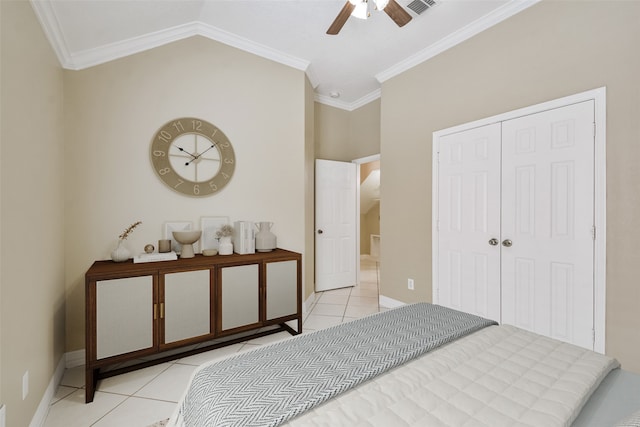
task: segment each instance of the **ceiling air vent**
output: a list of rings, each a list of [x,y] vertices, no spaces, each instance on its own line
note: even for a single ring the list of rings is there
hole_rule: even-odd
[[[420,14],[426,10],[436,5],[436,2],[433,0],[414,0],[406,6],[413,11],[418,14]]]

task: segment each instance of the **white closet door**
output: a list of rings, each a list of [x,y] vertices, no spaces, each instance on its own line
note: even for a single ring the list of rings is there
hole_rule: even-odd
[[[585,101],[580,103],[502,122],[502,163],[503,167],[502,192],[502,322],[591,349],[593,348],[594,262],[594,244],[592,230],[594,221],[594,101]],[[512,246],[503,245],[511,240]]]
[[[449,135],[440,139],[439,151],[438,204],[439,231],[438,248],[438,264],[439,304],[456,309],[500,321],[500,247],[498,243],[500,236],[500,124],[497,123]]]

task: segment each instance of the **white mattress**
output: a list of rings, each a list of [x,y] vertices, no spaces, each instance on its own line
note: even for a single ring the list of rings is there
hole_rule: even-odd
[[[396,427],[407,426],[452,427],[475,426],[497,427],[502,426],[570,426],[591,394],[610,371],[620,365],[615,359],[509,326],[490,326],[438,349],[363,384],[297,417],[284,425],[295,427],[304,426],[365,426]]]

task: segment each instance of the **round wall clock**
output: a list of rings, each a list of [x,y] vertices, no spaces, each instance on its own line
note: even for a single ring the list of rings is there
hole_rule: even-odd
[[[230,180],[235,170],[235,156],[233,148],[229,140],[223,132],[214,125],[198,118],[186,117],[172,120],[161,127],[154,136],[151,145],[150,154],[154,170],[161,180],[172,189],[184,195],[199,197],[212,195],[221,190]]]

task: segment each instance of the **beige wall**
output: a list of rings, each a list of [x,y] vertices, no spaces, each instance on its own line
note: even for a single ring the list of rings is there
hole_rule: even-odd
[[[357,109],[350,112],[350,124],[349,131],[350,147],[349,154],[351,159],[357,159],[380,153],[380,122],[381,100],[377,99]]]
[[[351,112],[323,104],[316,103],[315,110],[315,157],[319,159],[331,160],[348,161],[354,160],[349,155],[349,132]]]
[[[353,111],[344,110],[316,102],[315,109],[315,156],[319,159],[343,161],[349,161],[380,153],[380,114],[381,100],[377,99]]]
[[[66,350],[84,349],[84,273],[95,259],[107,259],[123,229],[136,220],[143,222],[126,241],[133,252],[141,252],[146,243],[156,243],[163,235],[163,224],[167,221],[190,221],[199,229],[201,216],[228,216],[231,220],[272,221],[279,246],[305,254],[305,240],[307,163],[305,117],[308,104],[305,73],[201,37],[195,37],[82,71],[65,71],[65,103],[67,171],[66,180],[66,267],[67,307]],[[229,138],[235,150],[237,165],[231,182],[220,192],[212,197],[192,198],[179,195],[163,185],[152,169],[149,157],[150,141],[156,130],[169,120],[185,116],[200,117],[218,126]]]
[[[366,214],[361,214],[360,219],[360,254],[371,254],[371,240],[370,235],[375,234],[380,235],[380,204],[378,203],[370,209]]]
[[[380,160],[376,160],[371,162],[363,163],[360,166],[360,185],[367,178],[372,171],[379,170],[380,168]],[[378,118],[378,122],[377,126],[379,127],[379,116]]]
[[[370,254],[371,252],[370,238],[371,234],[380,234],[380,203],[378,202],[367,212],[360,212],[360,254]],[[360,165],[360,184],[362,184],[372,171],[379,170],[381,164],[380,160],[364,163]]]
[[[303,292],[303,302],[307,300],[314,291],[315,277],[315,210],[314,166],[315,154],[315,111],[316,105],[314,101],[315,92],[312,86],[308,79],[306,79],[305,92],[305,201],[305,249],[303,261],[304,269],[304,280],[305,288]]]
[[[640,298],[638,254],[640,250],[640,193],[637,189],[640,181],[640,57],[637,50],[640,43],[640,2],[615,1],[599,2],[543,1],[498,25],[383,84],[381,155],[384,160],[381,192],[383,196],[381,233],[384,237],[382,248],[381,286],[383,295],[405,302],[431,300],[431,154],[432,132],[441,129],[602,86],[607,86],[607,303],[606,351],[620,360],[624,368],[640,373],[640,312],[637,308]],[[415,278],[415,292],[406,290],[407,277]]]
[[[1,1],[0,5],[1,23],[1,62],[0,205],[0,375],[1,379],[0,402],[7,405],[7,426],[25,426],[29,424],[64,352],[64,324],[65,296],[64,275],[63,134],[62,121],[63,77],[62,70],[27,1]],[[29,395],[22,400],[22,377],[29,371]]]
[[[84,273],[94,259],[107,259],[121,231],[135,220],[144,221],[127,242],[135,252],[161,237],[164,221],[192,221],[197,227],[201,216],[226,215],[235,220],[273,220],[279,246],[304,253],[305,299],[313,289],[313,157],[347,161],[379,153],[384,159],[382,218],[382,295],[407,302],[431,299],[431,133],[440,129],[601,86],[607,86],[607,216],[607,352],[619,358],[625,368],[640,372],[639,300],[638,275],[640,184],[640,58],[636,52],[640,41],[640,2],[567,2],[545,1],[419,66],[383,83],[383,98],[351,112],[312,102],[313,92],[303,73],[203,38],[194,38],[82,71],[61,71],[27,1],[0,2],[2,33],[0,162],[0,379],[0,401],[8,404],[8,425],[28,425],[63,352],[84,349]],[[201,116],[217,125],[231,138],[239,164],[231,184],[215,197],[193,200],[167,190],[152,172],[148,152],[151,135],[167,120],[188,115]],[[30,370],[30,394],[24,402],[20,397],[22,375]],[[406,277],[415,278],[416,291],[406,291]],[[19,159],[29,159],[28,174]]]

